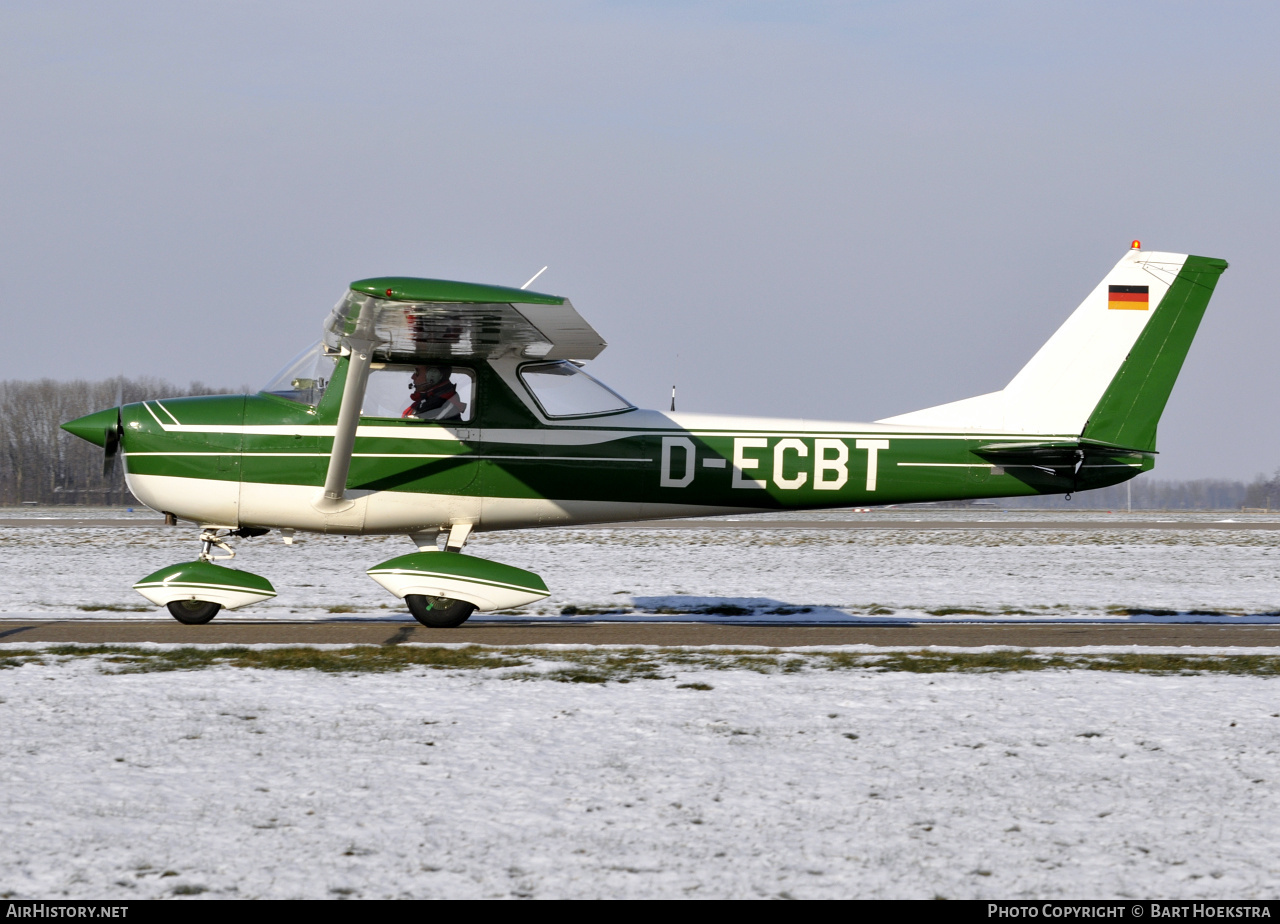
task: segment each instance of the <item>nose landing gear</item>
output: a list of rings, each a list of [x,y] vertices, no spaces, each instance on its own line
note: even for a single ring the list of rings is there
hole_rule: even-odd
[[[452,628],[462,625],[476,609],[476,605],[467,601],[440,596],[429,596],[421,594],[407,594],[404,598],[405,603],[416,620],[423,625],[432,628]]]
[[[211,563],[215,561],[230,560],[234,558],[236,553],[226,540],[234,534],[230,531],[221,531],[207,528],[202,530],[199,539],[201,546],[201,551],[198,557],[198,561]],[[218,555],[213,552],[214,547],[226,551],[226,555]]]
[[[228,541],[231,537],[249,537],[263,534],[268,530],[253,528],[243,528],[238,530],[205,529],[200,533],[201,551],[196,561],[172,565],[155,572],[134,585],[134,589],[156,605],[165,606],[173,617],[183,624],[196,625],[208,623],[224,608],[233,609],[274,597],[277,593],[267,579],[246,571],[224,567],[214,562],[231,560],[236,555]],[[227,553],[220,556],[214,552],[215,547]]]

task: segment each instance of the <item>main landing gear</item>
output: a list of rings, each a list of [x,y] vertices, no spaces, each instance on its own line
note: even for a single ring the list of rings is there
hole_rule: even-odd
[[[368,575],[397,597],[402,598],[416,621],[429,628],[452,628],[462,625],[474,611],[491,611],[526,605],[550,595],[539,575],[507,565],[460,553],[472,528],[470,524],[455,524],[448,531],[444,551],[435,550],[437,538],[429,533],[416,534],[411,537],[418,546],[419,552],[397,557],[367,570]]]

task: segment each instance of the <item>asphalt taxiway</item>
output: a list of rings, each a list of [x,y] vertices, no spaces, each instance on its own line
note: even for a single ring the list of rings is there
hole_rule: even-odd
[[[749,646],[782,647],[864,645],[892,647],[979,647],[984,646],[1049,647],[1113,646],[1280,647],[1280,625],[1167,624],[1163,625],[962,623],[895,625],[728,625],[712,623],[612,622],[474,622],[455,629],[431,629],[402,621],[230,621],[189,627],[170,620],[67,619],[0,619],[0,643],[69,643],[114,644],[144,643],[241,645],[246,644],[311,644],[378,645],[409,643],[462,643],[492,645],[584,645]]]

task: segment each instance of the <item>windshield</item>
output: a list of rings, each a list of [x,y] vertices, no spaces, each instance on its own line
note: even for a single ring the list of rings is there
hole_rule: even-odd
[[[520,378],[548,417],[565,417],[588,416],[631,410],[635,406],[567,360],[524,365],[519,371]]]
[[[297,402],[314,406],[319,403],[334,371],[337,356],[325,354],[322,343],[317,342],[294,357],[261,391]]]

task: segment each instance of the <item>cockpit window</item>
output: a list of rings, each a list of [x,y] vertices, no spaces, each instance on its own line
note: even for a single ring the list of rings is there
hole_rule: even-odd
[[[634,405],[567,360],[524,365],[519,369],[519,376],[547,417],[573,417],[609,414],[633,409]]]
[[[325,353],[322,343],[318,342],[297,355],[262,389],[262,393],[270,394],[304,404],[315,406],[319,403],[328,384],[332,377],[337,356]]]
[[[474,375],[469,368],[439,364],[410,365],[375,363],[370,371],[362,412],[363,416],[407,418],[445,423],[470,421],[473,415]]]

